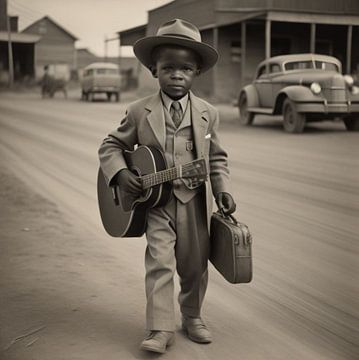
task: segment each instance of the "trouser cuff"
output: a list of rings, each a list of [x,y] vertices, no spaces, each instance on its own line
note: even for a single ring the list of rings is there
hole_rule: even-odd
[[[152,330],[163,331],[175,331],[175,322],[174,320],[164,319],[157,319],[151,318],[146,320],[146,329],[150,331]]]
[[[185,306],[181,306],[181,312],[184,316],[193,317],[200,317],[201,309]]]

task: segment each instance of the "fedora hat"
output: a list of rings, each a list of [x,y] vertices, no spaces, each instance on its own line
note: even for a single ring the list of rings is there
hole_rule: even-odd
[[[200,33],[197,27],[190,23],[181,19],[174,19],[161,25],[155,36],[150,36],[139,39],[134,45],[134,52],[139,61],[148,68],[149,68],[153,65],[152,52],[155,47],[162,45],[175,45],[185,47],[191,49],[199,55],[201,59],[201,73],[206,71],[215,65],[218,59],[218,52],[211,46],[202,42]]]

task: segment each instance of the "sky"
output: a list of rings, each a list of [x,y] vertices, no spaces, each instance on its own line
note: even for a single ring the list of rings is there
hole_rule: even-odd
[[[147,11],[167,3],[171,2],[171,0],[8,0],[8,14],[19,16],[19,31],[46,15],[50,16],[60,25],[79,39],[76,43],[76,48],[87,48],[99,56],[103,56],[105,51],[104,41],[105,37],[109,39],[116,37],[116,32],[147,23]],[[108,51],[108,56],[119,56],[119,50],[118,41],[109,41],[107,49]],[[132,47],[123,47],[120,52],[124,56],[133,56]]]

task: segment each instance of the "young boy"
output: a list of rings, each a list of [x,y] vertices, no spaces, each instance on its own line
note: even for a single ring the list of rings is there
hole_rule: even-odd
[[[218,206],[227,214],[234,212],[236,207],[232,197],[228,192],[229,174],[226,153],[220,145],[217,132],[219,122],[218,113],[211,105],[195,96],[190,90],[195,77],[215,65],[218,55],[215,49],[201,41],[200,31],[193,25],[177,18],[162,25],[155,36],[143,38],[137,41],[134,47],[134,51],[137,57],[151,72],[154,78],[158,79],[160,92],[130,104],[127,112],[118,129],[109,134],[99,149],[101,167],[108,183],[117,182],[121,188],[133,194],[140,194],[142,190],[140,179],[128,170],[123,155],[123,150],[132,150],[135,144],[155,146],[164,152],[168,167],[184,164],[197,158],[205,158],[210,180],[195,186],[188,180],[180,179],[173,181],[173,194],[167,205],[149,210],[146,232],[147,246],[145,257],[146,276],[145,281],[147,302],[146,313],[146,323],[149,334],[141,344],[141,349],[160,353],[164,353],[167,347],[173,343],[175,326],[173,294],[174,290],[173,277],[176,269],[179,276],[181,289],[178,299],[182,316],[182,327],[190,340],[200,343],[211,343],[211,335],[201,317],[201,308],[207,285],[208,276],[207,267],[209,252],[209,226],[214,195]]]

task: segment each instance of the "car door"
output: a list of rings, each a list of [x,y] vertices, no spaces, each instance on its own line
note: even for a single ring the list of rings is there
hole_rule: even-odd
[[[254,82],[254,84],[257,90],[259,101],[260,107],[266,108],[270,108],[271,106],[272,100],[272,96],[271,91],[272,93],[271,83],[267,70],[266,65],[264,64],[258,69],[256,78]]]
[[[274,107],[277,95],[283,87],[283,83],[280,79],[280,75],[282,74],[282,70],[280,64],[276,63],[270,63],[269,66],[269,73],[268,77],[271,85],[270,106],[272,108]]]

